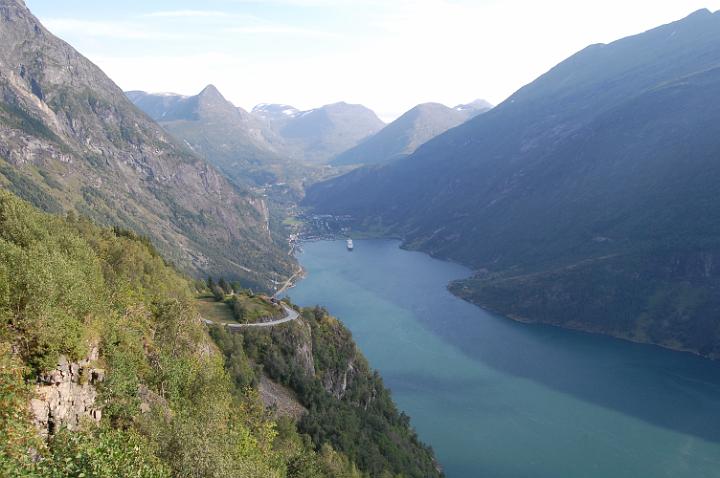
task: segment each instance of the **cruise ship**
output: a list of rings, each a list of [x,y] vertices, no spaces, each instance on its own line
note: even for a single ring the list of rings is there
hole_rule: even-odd
[[[348,251],[352,251],[354,249],[354,245],[352,239],[348,239],[347,242],[347,247]]]

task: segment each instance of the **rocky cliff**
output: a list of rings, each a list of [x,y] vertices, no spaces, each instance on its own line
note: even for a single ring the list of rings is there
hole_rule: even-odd
[[[312,329],[309,324],[301,320],[300,320],[297,325],[296,329],[298,333],[295,336],[296,340],[294,342],[294,357],[295,361],[305,373],[309,377],[315,377],[316,373],[313,351]]]
[[[0,132],[0,184],[45,210],[53,212],[75,211],[102,223],[123,226],[150,237],[167,258],[189,272],[197,274],[211,272],[229,277],[242,278],[256,286],[269,287],[268,277],[279,279],[289,273],[292,261],[282,249],[282,241],[269,240],[261,202],[249,193],[241,192],[213,168],[167,134],[128,100],[123,93],[102,71],[67,44],[49,33],[20,1],[0,0]]]
[[[42,436],[51,435],[62,428],[77,430],[84,422],[99,423],[102,413],[96,402],[97,394],[96,385],[104,380],[105,372],[101,369],[93,367],[93,363],[98,359],[98,349],[94,348],[87,358],[78,362],[69,362],[65,356],[61,356],[58,365],[55,369],[41,374],[35,387],[35,396],[31,399],[30,406],[32,416],[35,424]]]
[[[276,407],[278,413],[298,417],[298,430],[309,437],[317,449],[328,443],[357,463],[361,470],[372,476],[387,476],[387,469],[393,472],[388,476],[406,476],[410,478],[426,478],[442,476],[431,450],[421,443],[410,425],[408,417],[397,409],[378,372],[371,369],[367,361],[357,347],[349,330],[338,320],[321,307],[297,309],[300,314],[298,319],[275,327],[242,329],[231,331],[221,327],[211,328],[211,334],[224,355],[234,382],[242,386],[250,382],[259,383],[261,395],[266,404]]]
[[[337,399],[343,399],[345,396],[349,385],[357,373],[352,360],[340,368],[326,370],[323,375],[322,381],[325,390]]]

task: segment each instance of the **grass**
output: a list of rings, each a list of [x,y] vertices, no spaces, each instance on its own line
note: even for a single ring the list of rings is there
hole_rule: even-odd
[[[247,323],[253,323],[269,317],[278,317],[282,315],[282,311],[268,302],[264,299],[257,296],[249,296],[241,294],[236,297],[238,302],[242,305],[244,312],[244,318]]]
[[[280,317],[282,313],[281,309],[271,304],[265,299],[258,296],[251,296],[244,294],[239,294],[235,296],[235,300],[241,304],[244,316],[244,323],[251,323],[258,322],[269,317]],[[233,314],[233,304],[226,302],[217,302],[213,296],[207,295],[197,297],[196,304],[203,318],[218,323],[238,323]],[[228,296],[228,301],[233,296]]]
[[[219,323],[237,323],[232,313],[232,309],[227,303],[221,302],[216,302],[212,296],[205,296],[197,298],[196,302],[197,308],[204,319]]]

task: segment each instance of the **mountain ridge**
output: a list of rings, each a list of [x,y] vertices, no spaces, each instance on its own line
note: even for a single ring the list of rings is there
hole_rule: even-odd
[[[465,263],[478,271],[474,279],[453,284],[453,292],[505,315],[696,351],[709,357],[720,357],[720,330],[703,318],[717,313],[720,307],[711,297],[720,284],[715,269],[717,226],[713,195],[718,167],[711,159],[720,152],[717,112],[711,107],[720,87],[720,14],[702,10],[678,21],[606,45],[586,47],[518,91],[501,105],[423,144],[412,156],[380,167],[364,168],[310,188],[305,202],[321,213],[355,216],[356,225],[377,233],[403,236],[406,246]],[[697,267],[698,257],[707,257],[707,271]]]
[[[372,111],[361,105],[339,102],[304,111],[300,111],[289,105],[264,103],[256,106],[249,112],[230,103],[214,85],[207,85],[198,95],[188,96],[171,93],[148,93],[140,91],[126,92],[128,98],[172,134],[189,144],[232,178],[242,183],[243,175],[238,172],[238,167],[251,168],[254,183],[260,184],[278,179],[288,180],[281,170],[297,168],[301,163],[310,166],[324,164],[337,154],[355,145],[385,125]],[[224,151],[217,145],[232,144]]]
[[[67,44],[47,31],[22,3],[5,1],[0,4],[0,38],[6,47],[0,54],[0,171],[2,184],[46,210],[56,212],[78,211],[102,223],[127,227],[150,237],[169,259],[186,271],[197,274],[211,271],[244,278],[253,284],[269,287],[265,277],[290,275],[292,266],[274,239],[269,237],[265,227],[266,206],[261,198],[241,192],[227,182],[218,172],[171,137],[130,103],[119,88],[97,67]],[[239,243],[254,250],[248,255],[229,245]]]
[[[291,158],[300,160],[313,164],[326,164],[336,155],[354,146],[382,129],[385,125],[372,110],[358,104],[352,104],[341,101],[305,111],[300,111],[287,105],[267,104],[260,104],[252,110],[255,116],[264,120],[285,142],[284,154]],[[282,114],[286,110],[291,114]]]
[[[489,110],[488,103],[480,99],[472,103],[461,105],[451,108],[439,103],[425,103],[417,105],[386,126],[376,134],[366,139],[356,146],[336,156],[331,163],[336,166],[341,166],[357,164],[377,164],[402,158],[411,154],[424,143],[452,128],[457,126],[470,119]]]
[[[127,97],[156,121],[168,132],[218,168],[238,186],[251,188],[281,181],[289,181],[292,176],[303,176],[299,166],[286,158],[283,151],[283,140],[253,115],[229,102],[213,84],[207,86],[196,95],[186,96],[175,94],[154,94],[138,91],[126,92]]]
[[[469,103],[465,104],[456,105],[453,109],[459,111],[476,111],[480,113],[488,111],[493,108],[493,105],[487,101],[479,98]]]

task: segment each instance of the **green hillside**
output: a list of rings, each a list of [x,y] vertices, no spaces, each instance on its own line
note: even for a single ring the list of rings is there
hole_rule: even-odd
[[[405,417],[399,415],[382,384],[358,353],[347,330],[324,313],[319,315],[304,310],[302,322],[267,333],[232,335],[219,329],[212,332],[221,350],[211,340],[195,309],[192,284],[164,261],[147,241],[126,230],[103,228],[71,215],[66,219],[42,213],[8,192],[0,192],[0,428],[5,438],[0,444],[0,475],[10,477],[116,477],[334,477],[437,476],[430,451],[418,442]],[[44,428],[27,408],[30,398],[42,401],[41,388],[66,383],[67,374],[78,374],[67,384],[69,393],[92,393],[94,411],[75,424],[58,414]],[[298,424],[288,418],[274,418],[266,412],[254,387],[263,372],[296,389],[311,413]],[[346,397],[337,398],[336,389],[299,375],[288,358],[303,339],[315,350],[306,359],[318,377],[347,372],[348,360],[355,364]],[[320,432],[306,423],[331,423],[334,428]],[[374,446],[369,449],[347,446],[370,439]],[[338,409],[351,418],[333,419]],[[362,427],[373,426],[371,436]],[[337,432],[348,441],[336,441]]]

